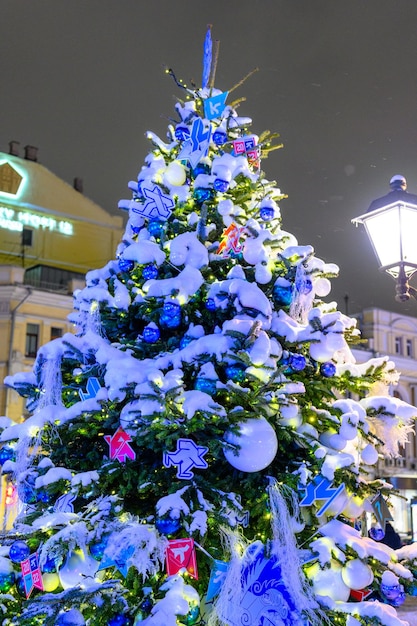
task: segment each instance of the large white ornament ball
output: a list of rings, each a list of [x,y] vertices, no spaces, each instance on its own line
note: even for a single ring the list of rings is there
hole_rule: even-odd
[[[336,601],[346,602],[350,595],[350,587],[347,586],[343,580],[341,570],[342,570],[341,566],[334,564],[329,568],[325,569],[321,569],[318,562],[306,570],[307,577],[312,581],[314,595],[327,596]]]
[[[342,578],[344,582],[350,589],[357,590],[361,590],[368,586],[373,582],[374,576],[372,570],[369,565],[368,565],[359,559],[353,559],[346,563],[342,569]]]
[[[99,565],[99,563],[89,555],[87,555],[80,550],[70,553],[64,565],[59,569],[58,573],[60,582],[64,590],[81,584],[85,584],[87,578],[89,578],[91,582],[94,582],[94,577]]]
[[[164,177],[168,183],[174,186],[180,186],[184,184],[186,180],[186,171],[183,165],[177,161],[174,161],[169,164],[164,173]]]
[[[236,455],[232,449],[224,449],[224,453],[227,460],[232,466],[241,471],[248,472],[255,472],[263,470],[272,462],[276,455],[278,448],[278,442],[274,428],[269,423],[263,416],[259,419],[249,419],[238,424],[239,432],[236,434],[230,431],[225,432],[225,440],[229,443],[240,447]]]
[[[324,297],[328,295],[330,293],[331,289],[331,285],[330,281],[326,278],[321,278],[314,282],[314,288],[315,292],[318,297]]]

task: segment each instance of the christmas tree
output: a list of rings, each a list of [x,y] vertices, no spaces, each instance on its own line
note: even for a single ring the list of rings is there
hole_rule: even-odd
[[[398,456],[399,445],[405,442],[417,410],[385,392],[399,378],[392,363],[384,356],[357,365],[350,347],[360,339],[355,320],[341,313],[334,302],[325,302],[338,268],[317,258],[311,245],[299,245],[294,236],[282,229],[279,203],[284,197],[275,182],[266,179],[260,165],[277,141],[272,133],[250,134],[251,120],[236,113],[240,103],[231,101],[231,91],[218,91],[213,84],[217,55],[209,30],[205,39],[202,87],[188,88],[169,71],[179,88],[175,122],[170,123],[166,141],[149,132],[152,147],[136,180],[128,184],[133,198],[119,202],[128,215],[126,230],[115,259],[86,275],[86,287],[75,294],[72,319],[78,330],[40,348],[32,372],[7,377],[6,383],[25,397],[31,415],[24,423],[3,425],[0,454],[3,473],[16,488],[22,507],[12,529],[0,537],[0,601],[3,625],[173,626],[178,624],[318,626],[324,624],[403,624],[395,610],[415,588],[413,572],[417,565],[417,551],[409,546],[396,551],[381,542],[389,515],[390,486],[377,478],[374,469],[380,455]]]

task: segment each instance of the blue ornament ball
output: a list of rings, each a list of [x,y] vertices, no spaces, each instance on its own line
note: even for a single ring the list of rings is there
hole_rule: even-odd
[[[17,575],[15,581],[15,585],[18,593],[21,597],[26,598],[26,593],[23,576],[21,575]]]
[[[2,465],[8,460],[15,460],[15,452],[11,447],[7,446],[3,446],[0,450],[0,465]]]
[[[291,304],[292,300],[292,286],[290,285],[288,286],[277,284],[273,288],[273,298],[275,303],[282,306],[287,306]]]
[[[164,303],[163,308],[163,314],[169,317],[175,317],[179,315],[181,311],[181,306],[177,303],[172,301],[168,301]]]
[[[178,531],[181,525],[179,519],[165,518],[158,518],[155,523],[157,529],[161,534],[168,535],[172,534]]]
[[[34,504],[37,500],[37,495],[36,491],[34,487],[34,480],[30,481],[28,480],[18,485],[17,492],[18,490],[18,496],[23,503],[30,504]]]
[[[197,390],[205,393],[209,395],[214,395],[217,390],[216,380],[209,379],[202,377],[196,379],[194,387]]]
[[[403,590],[401,585],[387,585],[381,584],[380,587],[381,592],[390,603],[394,600],[401,594]]]
[[[47,573],[52,573],[56,571],[56,567],[55,560],[54,558],[48,557],[42,567],[42,572]]]
[[[301,371],[305,369],[306,365],[306,360],[304,356],[300,354],[291,354],[289,358],[289,364],[292,370],[295,371]]]
[[[10,547],[9,553],[9,557],[12,562],[18,564],[27,559],[31,552],[30,548],[26,542],[18,540],[13,543]]]
[[[225,193],[229,188],[230,184],[228,181],[218,178],[217,177],[214,181],[213,186],[215,190],[221,193]]]
[[[383,529],[383,528],[377,526],[375,527],[371,527],[369,530],[369,535],[372,539],[376,541],[380,541],[385,537],[385,533]]]
[[[260,210],[260,217],[263,221],[267,221],[268,222],[273,220],[275,215],[275,211],[273,207],[271,207],[265,206],[267,207],[262,207]]]
[[[201,162],[196,165],[196,166],[193,170],[193,174],[194,178],[201,174],[209,174],[210,172],[210,167],[207,163]]]
[[[183,349],[190,344],[193,340],[193,338],[192,337],[188,335],[183,335],[185,336],[181,338],[179,346],[181,350],[182,349]]]
[[[142,336],[144,341],[151,344],[155,343],[159,340],[160,336],[160,330],[156,325],[152,325],[150,324],[144,328]]]
[[[119,267],[120,271],[125,272],[129,272],[133,269],[134,265],[134,262],[130,260],[122,258],[120,258],[119,261]]]
[[[37,501],[47,503],[51,500],[51,497],[47,490],[43,488],[39,489],[36,491]]]
[[[243,382],[246,377],[246,371],[245,373],[246,368],[242,365],[238,364],[233,364],[226,367],[225,371],[227,378],[235,382]]]
[[[160,237],[164,230],[164,222],[160,220],[156,219],[154,219],[149,221],[147,228],[150,235],[156,237]]]
[[[205,305],[206,309],[210,311],[214,311],[216,310],[216,306],[215,301],[213,298],[208,298],[205,303]]]
[[[186,616],[179,619],[181,619],[181,623],[187,626],[193,626],[197,621],[199,617],[200,613],[200,609],[198,604],[196,603],[190,603],[190,609]]]
[[[108,622],[108,626],[128,626],[132,623],[130,618],[127,616],[123,614],[117,614],[111,618]]]
[[[186,141],[190,136],[190,129],[184,124],[178,124],[175,129],[175,136],[178,141]]]
[[[329,378],[335,376],[336,372],[336,366],[331,362],[326,362],[322,364],[321,363],[320,370],[321,374],[325,377]]]
[[[152,264],[148,264],[150,265],[145,266],[142,271],[142,276],[144,280],[148,280],[157,278],[158,274],[158,270],[156,266]]]
[[[81,612],[77,609],[69,609],[68,611],[64,611],[59,613],[56,620],[55,626],[73,626],[81,624],[85,624],[85,621]]]
[[[0,592],[7,593],[15,583],[15,573],[13,572],[3,572],[5,573],[0,573]]]
[[[212,138],[215,145],[220,146],[224,145],[227,141],[228,138],[226,132],[218,129],[214,131]]]
[[[390,603],[392,606],[397,607],[401,606],[405,602],[406,598],[406,594],[403,589],[397,596],[397,597],[393,599]]]
[[[204,204],[203,203],[211,200],[214,196],[214,190],[211,188],[206,188],[200,187],[202,188],[196,188],[193,193],[193,194],[194,199],[200,204]]]
[[[153,606],[153,602],[152,601],[150,598],[145,598],[141,604],[140,607],[141,610],[149,614]]]
[[[90,553],[93,558],[98,561],[102,561],[103,556],[108,542],[107,537],[106,537],[97,542],[92,543],[89,547]]]
[[[177,328],[181,323],[181,316],[179,315],[175,316],[167,315],[163,313],[160,318],[160,321],[161,325],[167,328]]]

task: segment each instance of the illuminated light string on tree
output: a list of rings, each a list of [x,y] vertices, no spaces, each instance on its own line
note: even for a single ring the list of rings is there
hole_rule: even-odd
[[[356,626],[357,622],[399,626],[395,611],[416,588],[417,550],[411,545],[395,551],[382,543],[391,491],[372,474],[379,455],[397,456],[411,429],[417,410],[399,399],[376,393],[377,386],[396,384],[399,376],[386,356],[356,364],[351,347],[361,338],[354,319],[340,313],[334,303],[325,301],[339,268],[316,257],[313,247],[301,244],[282,227],[280,203],[286,196],[261,170],[264,160],[277,145],[273,132],[252,133],[251,120],[238,112],[243,100],[230,101],[232,92],[244,82],[222,92],[213,86],[218,54],[209,27],[204,47],[202,87],[189,88],[168,71],[182,90],[165,141],[149,131],[151,147],[137,178],[127,184],[132,197],[118,203],[129,219],[113,260],[86,275],[86,287],[75,294],[72,320],[78,329],[39,348],[33,370],[8,377],[5,383],[26,398],[30,416],[21,424],[1,423],[0,461],[3,472],[19,496],[22,510],[12,529],[1,536],[0,578],[3,618],[9,625],[114,626],[242,625],[321,626],[327,623]],[[25,587],[21,567],[29,558],[33,566]]]

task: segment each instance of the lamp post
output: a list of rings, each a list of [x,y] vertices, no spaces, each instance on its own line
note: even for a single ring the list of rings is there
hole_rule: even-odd
[[[417,290],[409,285],[409,279],[417,270],[417,247],[416,243],[417,223],[417,196],[406,192],[406,182],[404,177],[398,175],[392,178],[390,182],[392,191],[385,196],[371,203],[368,212],[351,220],[355,225],[363,224],[370,240],[382,270],[391,275],[396,281],[396,294],[395,299],[400,302],[407,302],[411,296],[417,299]]]

